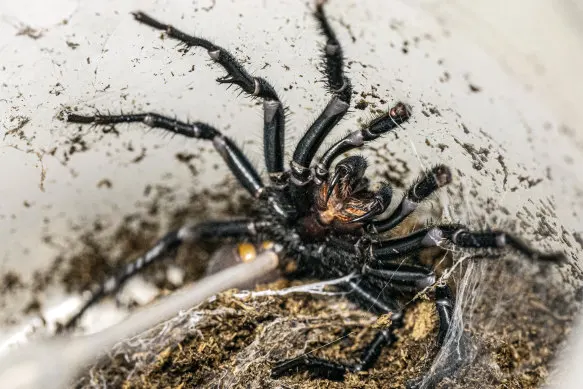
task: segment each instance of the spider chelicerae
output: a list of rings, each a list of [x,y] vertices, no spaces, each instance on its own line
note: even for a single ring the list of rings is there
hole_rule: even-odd
[[[274,378],[300,371],[307,371],[314,376],[339,380],[348,372],[356,372],[372,367],[383,349],[396,341],[395,330],[403,325],[403,312],[397,301],[401,295],[412,294],[431,286],[439,318],[437,344],[442,345],[450,328],[454,306],[454,296],[447,284],[437,283],[433,270],[415,261],[418,251],[446,243],[463,248],[488,249],[512,248],[531,258],[541,260],[559,260],[563,255],[540,253],[505,231],[472,231],[460,224],[439,224],[420,229],[405,236],[389,238],[383,235],[398,226],[429,196],[452,179],[450,169],[442,164],[424,172],[408,189],[394,210],[386,214],[392,198],[392,187],[385,182],[373,191],[365,174],[368,162],[359,155],[341,158],[332,170],[333,163],[345,153],[359,148],[398,128],[410,118],[411,112],[406,104],[399,102],[361,128],[350,133],[327,149],[314,161],[320,147],[328,134],[348,111],[353,93],[350,80],[345,74],[342,48],[324,13],[324,0],[316,3],[314,16],[326,41],[323,51],[323,71],[327,88],[332,96],[328,104],[296,145],[288,170],[284,162],[284,146],[285,109],[272,85],[264,79],[250,75],[231,53],[208,40],[188,35],[141,12],[132,14],[138,22],[162,31],[188,48],[199,47],[206,49],[211,59],[222,67],[228,74],[216,80],[221,84],[236,85],[246,95],[263,100],[264,124],[264,159],[270,182],[267,186],[246,156],[231,140],[209,124],[198,122],[183,122],[154,113],[85,116],[69,113],[66,120],[73,123],[100,125],[136,122],[192,138],[210,140],[240,184],[254,198],[256,206],[248,218],[238,220],[210,221],[172,231],[159,240],[156,245],[89,293],[82,306],[63,328],[71,328],[85,311],[104,296],[117,290],[126,280],[151,264],[173,252],[181,243],[213,239],[232,239],[256,243],[272,242],[281,259],[281,269],[294,269],[289,276],[322,279],[346,278],[345,282],[335,285],[354,303],[377,314],[390,314],[391,325],[378,330],[372,341],[365,346],[357,363],[348,363],[330,361],[307,354],[277,363],[271,371]]]

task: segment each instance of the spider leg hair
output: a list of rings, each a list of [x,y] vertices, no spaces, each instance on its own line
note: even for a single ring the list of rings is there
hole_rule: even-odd
[[[285,124],[285,115],[284,108],[273,86],[267,81],[261,78],[251,76],[231,53],[207,40],[186,34],[170,25],[164,24],[141,12],[136,12],[132,15],[139,22],[156,29],[165,31],[168,36],[178,40],[188,47],[201,47],[207,50],[211,59],[220,65],[227,71],[227,76],[216,79],[218,83],[239,86],[244,93],[251,97],[258,97],[263,99],[264,122],[264,157],[267,171],[271,174],[284,172]]]
[[[315,377],[342,381],[347,372],[356,372],[366,370],[372,367],[377,360],[383,348],[394,344],[397,339],[394,331],[402,325],[402,315],[400,311],[392,301],[381,298],[381,291],[372,288],[366,281],[359,283],[352,281],[347,281],[347,288],[354,293],[347,294],[364,306],[370,304],[374,311],[385,314],[392,313],[390,327],[379,330],[374,337],[364,348],[357,363],[352,364],[335,362],[305,354],[298,357],[282,361],[274,366],[271,373],[272,378],[277,378],[282,376],[296,373],[300,371],[308,371],[311,376]]]
[[[439,346],[442,346],[447,336],[449,330],[452,324],[455,305],[455,300],[451,290],[448,285],[445,284],[441,285],[437,285],[435,292],[435,303],[439,318],[439,328],[437,340]]]
[[[392,262],[385,262],[381,263],[377,263],[373,266],[366,264],[363,266],[362,273],[365,276],[376,279],[380,282],[383,282],[388,289],[401,292],[414,292],[422,290],[434,284],[436,280],[435,273],[431,270],[423,266],[417,265],[407,264]]]
[[[430,374],[412,379],[407,384],[407,388],[412,389],[418,389],[422,387],[429,388],[435,388],[444,378],[449,377],[450,379],[458,374],[460,368],[467,363],[469,355],[472,351],[472,344],[468,335],[464,333],[463,328],[458,328],[459,333],[459,338],[455,336],[451,339],[446,339],[451,329],[455,333],[453,325],[453,317],[455,302],[451,289],[445,284],[437,284],[435,291],[435,302],[439,320],[439,326],[437,338],[437,344],[441,348],[445,345],[443,356],[438,365],[432,366],[431,370],[433,374]],[[450,341],[454,343],[448,345]]]
[[[321,32],[327,40],[323,50],[324,68],[324,74],[326,78],[327,85],[331,93],[339,96],[342,101],[350,103],[351,95],[352,92],[349,79],[344,74],[344,58],[343,51],[334,31],[330,25],[324,11],[323,3],[317,3],[314,15],[318,23]]]
[[[366,280],[370,277],[379,277],[386,282],[393,282],[401,290],[419,290],[431,285],[435,282],[435,275],[431,270],[418,266],[393,264],[385,267],[382,273],[369,267],[364,268],[361,282],[347,281],[347,290],[354,292],[351,298],[350,292],[347,297],[364,307],[368,305],[377,313],[392,313],[390,326],[380,330],[364,349],[358,362],[353,364],[335,362],[305,354],[298,357],[283,361],[274,366],[270,375],[274,378],[303,371],[308,371],[312,377],[322,378],[341,381],[347,372],[356,372],[366,370],[372,367],[380,355],[383,348],[392,345],[398,339],[393,331],[402,326],[402,314],[393,302],[382,295],[383,290],[380,291]],[[451,290],[447,285],[438,285],[435,292],[436,298],[435,303],[439,318],[438,345],[441,346],[445,340],[451,325],[455,303]],[[392,285],[388,285],[389,290]]]
[[[545,253],[537,251],[519,239],[504,231],[470,231],[467,227],[457,224],[450,225],[439,225],[422,229],[405,236],[377,242],[372,245],[372,251],[373,263],[386,261],[414,253],[425,248],[439,246],[444,241],[448,241],[457,247],[483,249],[502,249],[511,248],[534,260],[554,261],[558,262],[565,259],[564,254],[560,253]]]
[[[298,187],[303,187],[312,179],[311,175],[310,166],[313,158],[326,137],[346,113],[349,107],[349,103],[347,103],[334,96],[323,111],[305,133],[298,143],[294,152],[291,164],[291,182]]]
[[[339,156],[351,150],[364,146],[365,142],[374,140],[387,133],[393,130],[409,119],[410,113],[405,104],[399,102],[386,113],[373,119],[368,125],[361,129],[350,133],[339,141],[332,145],[322,156],[316,166],[315,172],[318,182],[323,182],[327,177],[331,166],[334,160]]]
[[[342,381],[347,372],[356,372],[366,370],[372,367],[380,355],[383,348],[392,345],[398,339],[394,333],[396,326],[391,325],[389,328],[379,330],[374,337],[365,347],[361,354],[358,362],[354,364],[342,363],[331,361],[321,358],[315,357],[309,354],[305,354],[298,357],[282,361],[273,367],[271,373],[271,378],[278,378],[282,376],[294,374],[303,371],[308,371],[313,378],[322,378],[331,380]]]
[[[106,296],[115,292],[130,278],[152,264],[171,255],[182,243],[203,240],[233,238],[243,238],[255,236],[258,229],[263,226],[251,220],[239,220],[237,221],[210,221],[191,226],[186,226],[165,235],[150,249],[141,256],[117,270],[115,274],[88,292],[84,299],[83,304],[75,314],[62,326],[62,331],[72,328],[85,311]]]
[[[391,319],[395,322],[400,322],[402,318],[402,313],[396,302],[390,297],[390,292],[384,287],[380,288],[372,284],[372,280],[365,276],[364,276],[357,280],[349,280],[344,287],[347,292],[346,297],[368,311],[378,314],[392,314]]]
[[[314,15],[319,25],[321,31],[327,40],[323,53],[325,66],[324,71],[328,86],[333,96],[323,111],[314,122],[300,140],[295,149],[291,165],[291,182],[296,186],[299,198],[304,196],[307,189],[306,185],[312,178],[310,167],[312,160],[326,137],[348,111],[352,94],[352,87],[350,81],[344,74],[344,64],[342,48],[324,13],[323,3],[317,3]]]
[[[369,225],[369,229],[378,233],[388,231],[398,225],[410,214],[416,209],[421,202],[437,190],[442,187],[450,183],[452,179],[451,171],[446,165],[438,165],[425,172],[418,178],[414,184],[410,186],[397,208],[389,216],[384,219],[374,221]]]
[[[139,114],[111,115],[83,116],[75,114],[69,114],[67,119],[69,122],[85,124],[92,123],[99,125],[104,125],[122,123],[138,122],[143,123],[153,128],[161,128],[171,132],[193,138],[211,140],[214,146],[226,163],[239,182],[249,193],[255,197],[259,197],[264,190],[264,186],[259,175],[248,159],[238,147],[227,137],[211,126],[200,122],[186,123],[153,113],[137,113]]]

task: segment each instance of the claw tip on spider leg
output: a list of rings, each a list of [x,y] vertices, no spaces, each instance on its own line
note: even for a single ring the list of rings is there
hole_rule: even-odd
[[[62,111],[61,111],[55,116],[57,120],[64,121],[66,122],[70,120],[68,119],[71,114],[69,111],[65,110],[64,110]]]
[[[394,120],[398,122],[399,124],[404,122],[410,118],[412,111],[411,113],[411,108],[402,102],[398,102],[395,106],[389,109],[389,116]]]
[[[442,187],[452,182],[452,176],[451,171],[446,165],[438,165],[429,170],[424,172],[415,184],[410,187],[407,198],[416,203],[420,202]]]
[[[447,166],[443,165],[436,165],[432,170],[432,172],[435,177],[438,187],[441,187],[446,185],[452,182],[452,175],[451,171]]]

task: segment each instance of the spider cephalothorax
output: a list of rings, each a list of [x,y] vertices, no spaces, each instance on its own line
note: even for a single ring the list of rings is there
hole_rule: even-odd
[[[367,164],[362,156],[339,157],[398,128],[409,119],[411,112],[401,101],[361,128],[350,133],[324,151],[314,164],[314,159],[325,138],[349,109],[352,93],[351,82],[344,73],[342,48],[324,14],[323,1],[317,1],[315,16],[327,41],[323,51],[323,71],[327,86],[332,96],[328,104],[300,140],[294,150],[289,169],[284,168],[284,107],[271,84],[263,79],[250,75],[228,51],[207,40],[188,35],[141,12],[133,13],[137,21],[165,33],[188,47],[201,47],[206,49],[211,59],[225,69],[227,75],[218,79],[219,83],[237,85],[246,95],[263,99],[265,164],[271,184],[267,186],[242,151],[227,137],[210,125],[199,122],[183,122],[153,113],[84,116],[68,113],[67,120],[74,123],[102,125],[136,122],[192,138],[210,140],[241,185],[255,200],[255,210],[248,218],[226,221],[210,221],[172,231],[158,241],[155,246],[91,292],[81,309],[64,327],[71,327],[87,308],[107,294],[116,290],[130,277],[157,260],[163,258],[184,242],[201,240],[230,238],[245,242],[270,242],[282,259],[282,269],[292,262],[295,276],[308,276],[323,279],[345,278],[336,286],[345,292],[347,297],[362,307],[377,313],[391,314],[391,326],[379,330],[371,342],[363,348],[360,359],[354,363],[332,362],[306,354],[276,364],[271,372],[273,378],[307,369],[312,375],[341,380],[346,373],[371,368],[383,348],[395,342],[394,330],[402,324],[402,308],[398,303],[400,295],[416,292],[435,284],[435,275],[431,269],[415,261],[417,251],[447,243],[465,248],[513,248],[534,259],[545,260],[559,260],[562,255],[540,253],[506,232],[489,230],[474,232],[462,225],[431,225],[404,236],[388,238],[382,235],[402,223],[427,197],[452,180],[450,169],[443,165],[438,165],[422,174],[406,191],[393,211],[386,213],[393,196],[392,187],[384,182],[373,188],[365,176]],[[454,304],[453,295],[447,285],[437,284],[433,289],[439,320],[438,345],[443,343],[450,327]],[[332,165],[339,158],[332,172]]]

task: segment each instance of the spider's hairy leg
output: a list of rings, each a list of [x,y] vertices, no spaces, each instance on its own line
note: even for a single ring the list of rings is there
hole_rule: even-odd
[[[324,9],[324,5],[325,1],[317,1],[314,15],[318,23],[321,32],[327,40],[323,52],[324,67],[323,71],[326,78],[327,86],[331,93],[338,95],[342,101],[350,102],[351,95],[351,90],[348,78],[344,74],[344,58],[343,51],[334,31],[328,21]]]
[[[452,323],[455,304],[454,298],[450,288],[445,284],[443,285],[437,285],[435,293],[435,299],[436,309],[438,313],[439,319],[438,345],[442,346],[446,338]]]
[[[402,313],[394,300],[384,293],[388,292],[385,287],[379,288],[372,283],[372,279],[366,276],[358,280],[354,281],[350,280],[346,284],[345,290],[347,291],[346,297],[368,311],[380,314],[392,314],[391,319],[395,323],[400,323],[402,320]]]
[[[435,273],[431,270],[423,266],[417,265],[392,262],[378,263],[373,266],[370,264],[364,264],[362,271],[363,275],[375,280],[380,283],[384,284],[386,288],[401,292],[414,292],[419,291],[434,284],[436,280]]]
[[[352,90],[350,81],[344,74],[344,60],[341,46],[325,15],[322,1],[316,3],[315,17],[318,22],[321,31],[327,41],[323,51],[324,65],[324,72],[328,88],[333,96],[324,110],[314,122],[300,140],[295,149],[291,166],[291,182],[297,186],[297,197],[302,199],[306,191],[305,185],[312,179],[310,169],[311,162],[325,138],[347,112],[350,105]]]
[[[302,371],[308,371],[311,376],[333,380],[343,380],[346,372],[356,372],[366,370],[372,367],[377,360],[383,348],[391,345],[398,339],[394,333],[396,329],[402,325],[402,315],[399,310],[391,301],[379,298],[380,294],[378,290],[369,289],[366,282],[358,283],[349,280],[347,285],[349,290],[353,292],[352,299],[361,304],[368,305],[372,304],[371,308],[376,312],[387,314],[391,313],[391,323],[389,327],[379,330],[375,335],[372,341],[366,345],[357,363],[353,364],[335,362],[320,358],[307,354],[280,362],[273,367],[271,374],[272,378],[277,378],[282,376],[296,373]]]
[[[422,267],[398,264],[394,264],[396,268],[390,269],[386,266],[383,273],[370,268],[364,269],[360,282],[349,281],[344,289],[349,292],[347,297],[361,306],[379,314],[386,313],[392,313],[390,326],[379,331],[368,345],[364,348],[358,363],[352,364],[334,362],[307,354],[278,363],[272,370],[272,377],[276,378],[306,370],[314,377],[336,380],[343,380],[346,373],[362,371],[371,368],[378,359],[383,348],[392,345],[397,339],[394,331],[403,325],[403,319],[402,314],[393,302],[383,294],[388,285],[381,289],[374,287],[372,277],[379,277],[383,282],[396,283],[392,286],[401,291],[411,291],[420,290],[434,283],[435,277],[432,271]],[[448,285],[437,285],[435,293],[435,303],[439,318],[439,326],[437,342],[440,347],[444,343],[451,326],[455,301]],[[459,357],[451,361],[445,370],[448,374],[455,371],[463,359]],[[458,353],[463,354],[466,350],[466,339],[462,336]]]
[[[455,343],[447,346],[446,351],[438,365],[432,367],[432,374],[421,376],[407,382],[407,389],[418,389],[422,387],[429,388],[435,388],[443,379],[447,377],[451,379],[457,375],[461,368],[472,359],[467,358],[472,351],[471,340],[461,327],[457,329],[462,333],[457,333],[453,339],[447,341]],[[435,302],[439,320],[439,326],[437,338],[437,345],[441,348],[444,344],[452,325],[455,300],[450,288],[445,284],[435,286]]]
[[[130,278],[152,264],[171,255],[181,244],[200,240],[251,237],[256,235],[257,230],[264,227],[261,223],[249,220],[223,221],[213,221],[201,223],[193,226],[185,226],[167,234],[162,238],[150,249],[141,256],[117,270],[117,272],[103,283],[98,285],[86,294],[82,305],[76,313],[62,326],[61,330],[66,330],[73,327],[86,310],[106,296],[115,292]]]
[[[362,275],[368,279],[374,280],[375,283],[384,285],[384,289],[393,290],[396,292],[408,293],[421,291],[433,285],[436,280],[435,273],[430,269],[423,266],[391,262],[386,262],[382,263],[376,263],[374,267],[369,264],[364,265],[362,271]],[[439,318],[438,346],[441,346],[445,339],[451,326],[455,301],[452,293],[448,285],[444,284],[438,284],[435,289],[435,303]]]
[[[249,193],[255,197],[259,197],[264,190],[264,186],[259,175],[248,159],[236,145],[227,137],[211,126],[200,122],[186,123],[153,113],[140,113],[136,114],[112,115],[83,116],[75,114],[67,114],[67,122],[87,124],[92,123],[99,125],[105,125],[121,123],[139,122],[148,125],[149,127],[165,129],[174,133],[193,138],[203,139],[212,141],[214,146],[226,163],[239,182]]]
[[[396,328],[391,325],[391,327],[378,331],[373,339],[364,349],[359,359],[359,362],[355,364],[347,364],[331,361],[321,358],[315,357],[309,354],[305,354],[296,358],[286,360],[279,363],[272,368],[271,377],[276,378],[297,373],[301,371],[308,371],[313,378],[322,378],[331,380],[342,381],[347,372],[356,372],[366,370],[372,367],[378,358],[383,348],[392,345],[397,339],[393,332]]]
[[[322,156],[316,166],[315,172],[317,181],[322,182],[327,178],[330,167],[335,159],[339,156],[349,151],[363,146],[365,142],[374,140],[396,128],[409,119],[410,113],[405,104],[399,102],[386,113],[372,120],[368,125],[361,129],[350,133],[342,139],[330,147]]]
[[[186,34],[170,25],[164,24],[141,12],[132,13],[136,20],[156,29],[165,31],[168,36],[178,40],[189,47],[201,47],[207,50],[211,59],[220,65],[226,70],[228,75],[217,79],[217,82],[224,84],[233,84],[239,86],[243,92],[252,97],[258,97],[263,99],[264,119],[264,154],[267,171],[275,177],[284,171],[284,144],[285,110],[272,85],[264,79],[251,76],[231,53],[207,40]]]
[[[369,225],[370,229],[379,233],[387,231],[398,225],[410,214],[416,209],[421,202],[441,187],[451,183],[452,177],[450,169],[444,165],[438,165],[424,172],[408,190],[398,206],[389,216],[384,219],[375,221]]]
[[[346,113],[349,107],[349,103],[345,102],[334,96],[323,111],[309,128],[299,141],[294,152],[291,164],[291,181],[297,186],[303,186],[311,180],[311,175],[310,166],[313,158],[326,137]]]
[[[387,261],[409,255],[428,247],[433,247],[438,246],[444,236],[438,228],[426,228],[401,237],[383,240],[372,244],[371,248],[372,260],[369,262],[373,265],[381,265]]]
[[[448,240],[456,246],[466,248],[485,248],[502,249],[511,248],[521,253],[531,259],[544,261],[559,262],[566,260],[566,256],[561,252],[545,253],[535,249],[520,239],[507,232],[498,230],[486,231],[471,231],[466,226],[447,226],[437,227],[441,232],[444,238]]]
[[[503,249],[512,248],[534,260],[542,260],[559,262],[565,259],[564,253],[544,253],[534,249],[519,239],[504,231],[471,231],[463,225],[439,225],[419,230],[403,237],[395,238],[377,242],[372,245],[372,251],[373,263],[381,263],[385,261],[408,255],[428,247],[437,247],[444,241],[449,241],[455,246],[465,248],[488,249]]]

